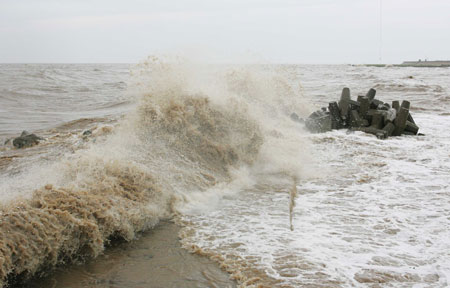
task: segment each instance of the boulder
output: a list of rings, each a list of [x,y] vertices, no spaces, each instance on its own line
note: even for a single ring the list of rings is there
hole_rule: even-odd
[[[376,92],[376,90],[372,88],[370,88],[368,92],[367,91],[366,96],[369,100],[370,101],[371,101],[375,98]]]
[[[361,118],[357,110],[351,110],[350,115],[350,127],[365,127],[369,125],[368,121],[365,119]]]
[[[25,131],[23,131],[20,136],[14,139],[13,140],[13,146],[19,149],[22,148],[32,147],[33,146],[39,144],[39,141],[44,139],[34,134],[30,134],[29,132]]]
[[[411,122],[408,120],[406,121],[405,132],[410,132],[414,134],[415,135],[417,135],[419,130],[419,127],[415,124]]]
[[[395,125],[391,122],[388,122],[383,128],[382,130],[386,131],[386,135],[387,137],[392,136],[393,133],[395,129]]]
[[[92,131],[90,130],[85,130],[82,134],[82,136],[87,136],[92,135]],[[293,113],[293,114],[297,115],[294,113]]]
[[[306,119],[305,124],[306,128],[312,132],[315,133],[327,132],[332,130],[332,123],[331,116],[329,115],[323,115],[323,116],[316,118],[310,118]]]
[[[350,89],[346,87],[347,88],[343,88],[341,95],[341,97],[338,104],[339,106],[341,117],[345,123],[346,122],[347,122],[349,114],[350,104],[351,97],[350,94]]]
[[[379,106],[384,104],[384,102],[377,99],[373,99],[370,103],[370,107],[373,109],[378,109]]]
[[[406,127],[407,117],[408,119],[409,110],[401,106],[398,114],[394,122],[394,123],[396,127],[393,134],[395,136],[400,136],[404,131]]]
[[[376,92],[373,88],[369,90],[365,96],[358,96],[357,101],[351,100],[350,89],[346,87],[342,91],[339,102],[334,101],[329,103],[328,107],[324,107],[312,113],[305,121],[306,128],[315,133],[330,131],[334,129],[348,128],[352,131],[363,131],[375,135],[380,139],[385,139],[391,136],[410,135],[420,135],[419,128],[415,123],[409,111],[410,107],[410,102],[405,100],[400,103],[399,101],[392,101],[392,106],[375,98]],[[300,122],[297,114],[291,113],[291,119],[295,121]]]
[[[398,113],[400,106],[399,101],[392,101],[392,108],[396,110]]]
[[[330,102],[329,105],[328,110],[329,110],[332,123],[332,129],[340,129],[344,127],[345,125],[342,119],[340,114],[340,110],[338,105],[336,101],[332,101],[334,102]]]
[[[397,112],[394,108],[390,108],[386,111],[385,116],[385,125],[388,122],[393,122],[395,120],[397,113]]]
[[[363,96],[358,96],[358,102],[360,103],[359,112],[359,113],[362,118],[366,118],[368,112],[370,107],[370,101],[367,97]]]

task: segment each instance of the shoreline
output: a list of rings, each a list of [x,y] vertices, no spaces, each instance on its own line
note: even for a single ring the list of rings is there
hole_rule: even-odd
[[[91,259],[82,264],[70,264],[58,267],[43,278],[34,277],[24,284],[9,287],[21,287],[30,288],[45,287],[60,288],[65,287],[69,288],[92,287],[121,287],[125,288],[140,287],[228,287],[233,288],[237,287],[237,283],[230,279],[230,275],[226,272],[221,270],[217,263],[206,257],[194,254],[181,247],[178,235],[181,226],[168,221],[161,221],[156,227],[140,234],[139,238],[130,242],[120,241],[114,243],[104,251],[104,253],[95,259]]]
[[[449,68],[450,66],[450,65],[442,65],[424,64],[401,64],[365,64],[362,66],[371,67],[382,67],[380,68],[387,67],[406,67],[425,68]]]

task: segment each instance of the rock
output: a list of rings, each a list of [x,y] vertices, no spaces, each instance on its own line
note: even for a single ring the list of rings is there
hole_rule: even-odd
[[[406,123],[408,114],[409,114],[409,110],[401,106],[398,114],[394,122],[396,128],[394,131],[393,135],[396,136],[400,136],[404,131],[406,127]]]
[[[325,132],[333,130],[332,129],[332,123],[331,116],[329,115],[325,115],[318,118],[310,118],[306,119],[305,124],[306,128],[312,132],[315,133]]]
[[[410,102],[406,100],[402,101],[400,108],[401,107],[402,109],[402,107],[409,110],[410,108]],[[408,113],[407,120],[411,122],[411,123],[415,123],[413,119],[412,120],[412,116]]]
[[[382,130],[381,130],[374,135],[379,139],[387,139],[388,137],[386,131]]]
[[[403,108],[410,109],[410,102],[408,101],[402,101],[402,105],[400,106],[399,101],[393,101],[392,104],[392,108],[396,109],[397,113],[399,112],[400,107],[405,107]],[[415,122],[411,114],[409,112],[407,120],[408,121],[412,123],[415,124]]]
[[[409,136],[415,136],[416,134],[412,132],[406,131],[405,131],[401,134]]]
[[[414,134],[415,135],[417,135],[419,130],[419,127],[415,124],[407,120],[406,123],[405,130],[406,132],[410,132]]]
[[[373,99],[374,100],[376,94],[376,90],[372,88],[366,93],[366,96],[369,100],[370,103]]]
[[[406,100],[402,101],[400,108],[401,107],[402,107],[409,110],[410,108],[410,102]]]
[[[350,109],[353,110],[355,109],[358,110],[360,106],[360,103],[358,102],[359,101],[349,100]]]
[[[350,115],[350,127],[365,127],[369,125],[369,122],[365,119],[361,118],[357,110],[351,110]]]
[[[385,103],[383,104],[378,105],[376,109],[378,110],[382,110],[386,111],[390,108],[386,106]]]
[[[384,117],[383,113],[380,112],[382,111],[377,111],[377,113],[374,113],[372,117],[371,126],[372,127],[376,129],[381,129],[384,123]]]
[[[384,126],[382,130],[386,131],[386,135],[387,137],[392,136],[393,133],[395,129],[395,125],[391,122],[388,123]]]
[[[380,104],[377,106],[377,110],[382,110],[386,111],[392,108],[390,106],[388,103],[382,103],[384,104]]]
[[[386,111],[385,116],[385,125],[388,122],[393,122],[395,120],[397,113],[396,109],[390,108]]]
[[[340,110],[338,105],[336,101],[332,102],[330,102],[329,105],[328,109],[330,113],[332,124],[332,129],[340,129],[344,127],[345,126],[340,114]]]
[[[413,118],[412,117],[411,113],[409,113],[408,116],[407,120],[412,123],[415,124],[415,122]]]
[[[92,131],[90,130],[86,130],[81,134],[84,136],[88,136],[92,134]],[[292,114],[291,115],[291,120],[292,118]],[[293,113],[293,114],[298,115],[294,113]],[[298,116],[297,117],[298,119]]]
[[[399,101],[392,101],[392,108],[396,110],[398,113],[400,106]]]
[[[385,139],[390,136],[409,135],[424,135],[418,133],[419,129],[409,112],[410,106],[410,101],[403,100],[400,106],[400,101],[392,101],[392,107],[388,104],[375,98],[376,90],[372,88],[367,92],[366,96],[358,96],[357,101],[351,100],[350,89],[346,87],[342,90],[340,99],[338,103],[334,101],[329,103],[328,107],[322,107],[320,110],[313,112],[305,122],[306,127],[312,132],[316,133],[329,131],[333,129],[340,129],[346,127],[350,127],[350,131],[363,131],[375,135],[380,139]],[[296,113],[291,113],[291,119],[295,121],[302,122]]]
[[[377,99],[373,99],[370,103],[370,108],[375,109],[377,109],[379,106],[384,104],[384,102]]]
[[[347,87],[343,88],[343,89],[341,93],[341,100],[349,100],[351,99],[350,90],[348,87]]]
[[[313,119],[322,117],[322,116],[326,115],[326,112],[325,112],[321,110],[318,110],[314,112],[308,116],[309,119]]]
[[[13,140],[13,146],[19,149],[22,148],[32,147],[33,146],[39,144],[39,141],[44,139],[33,134],[29,134],[28,132],[24,131],[23,131],[21,135]]]
[[[369,122],[370,124],[372,121],[373,115],[377,113],[381,113],[379,111],[374,109],[369,109],[371,110],[368,110],[366,114],[366,118]]]
[[[351,98],[350,93],[350,89],[346,87],[347,88],[343,88],[341,95],[341,97],[339,103],[339,108],[341,113],[341,117],[345,123],[347,121],[349,114],[349,107]]]
[[[358,102],[360,103],[359,112],[359,113],[362,118],[366,118],[368,112],[370,107],[370,102],[368,98],[364,96],[358,96]]]
[[[32,134],[28,132],[29,131],[23,130],[20,136],[22,137],[25,136]]]
[[[409,110],[410,108],[410,102],[405,100],[403,102],[402,100],[401,107],[405,108]],[[415,122],[411,115],[412,114],[408,114],[408,116],[407,120],[412,123],[415,124]]]

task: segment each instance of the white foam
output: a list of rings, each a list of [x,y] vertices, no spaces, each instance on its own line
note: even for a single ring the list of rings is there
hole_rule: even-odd
[[[450,135],[447,131],[450,124],[450,117],[431,114],[433,108],[433,94],[440,94],[433,82],[448,88],[438,76],[443,71],[432,71],[434,78],[422,71],[414,71],[421,80],[402,80],[400,85],[406,86],[407,96],[413,108],[418,100],[429,112],[412,114],[426,137],[408,136],[379,140],[375,137],[361,132],[349,133],[338,131],[308,136],[314,148],[310,149],[312,164],[302,171],[302,179],[297,187],[299,194],[294,212],[294,231],[289,230],[289,176],[276,174],[288,152],[280,150],[268,150],[280,155],[279,163],[272,169],[263,167],[254,174],[256,185],[251,188],[242,189],[231,198],[222,199],[215,209],[200,213],[184,215],[184,219],[194,233],[186,237],[185,244],[193,244],[229,259],[241,258],[250,266],[280,281],[279,285],[298,287],[309,284],[323,287],[360,287],[381,282],[381,286],[406,287],[447,287],[450,283],[450,193],[450,163],[449,159]],[[377,91],[381,100],[402,99],[399,85],[397,91]],[[377,71],[380,75],[374,76],[388,83],[390,74],[406,75],[411,71]],[[359,80],[360,75],[332,74],[333,79],[327,80],[329,84],[339,78]],[[364,75],[377,75],[368,68],[356,67],[341,70],[354,70]],[[320,105],[332,100],[334,96],[324,95],[311,100]],[[359,87],[373,78],[367,77],[360,83],[354,83]],[[312,92],[315,84],[311,82],[304,85]],[[426,96],[418,89],[431,89]],[[449,105],[444,101],[439,109],[443,109]],[[310,74],[322,71],[320,66]],[[268,154],[263,147],[261,157]],[[327,93],[317,87],[319,93]],[[428,97],[430,102],[422,102]]]

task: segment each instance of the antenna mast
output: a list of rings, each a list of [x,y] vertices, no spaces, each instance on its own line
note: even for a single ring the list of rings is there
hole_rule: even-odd
[[[382,63],[382,0],[379,0],[379,59],[381,65]]]

